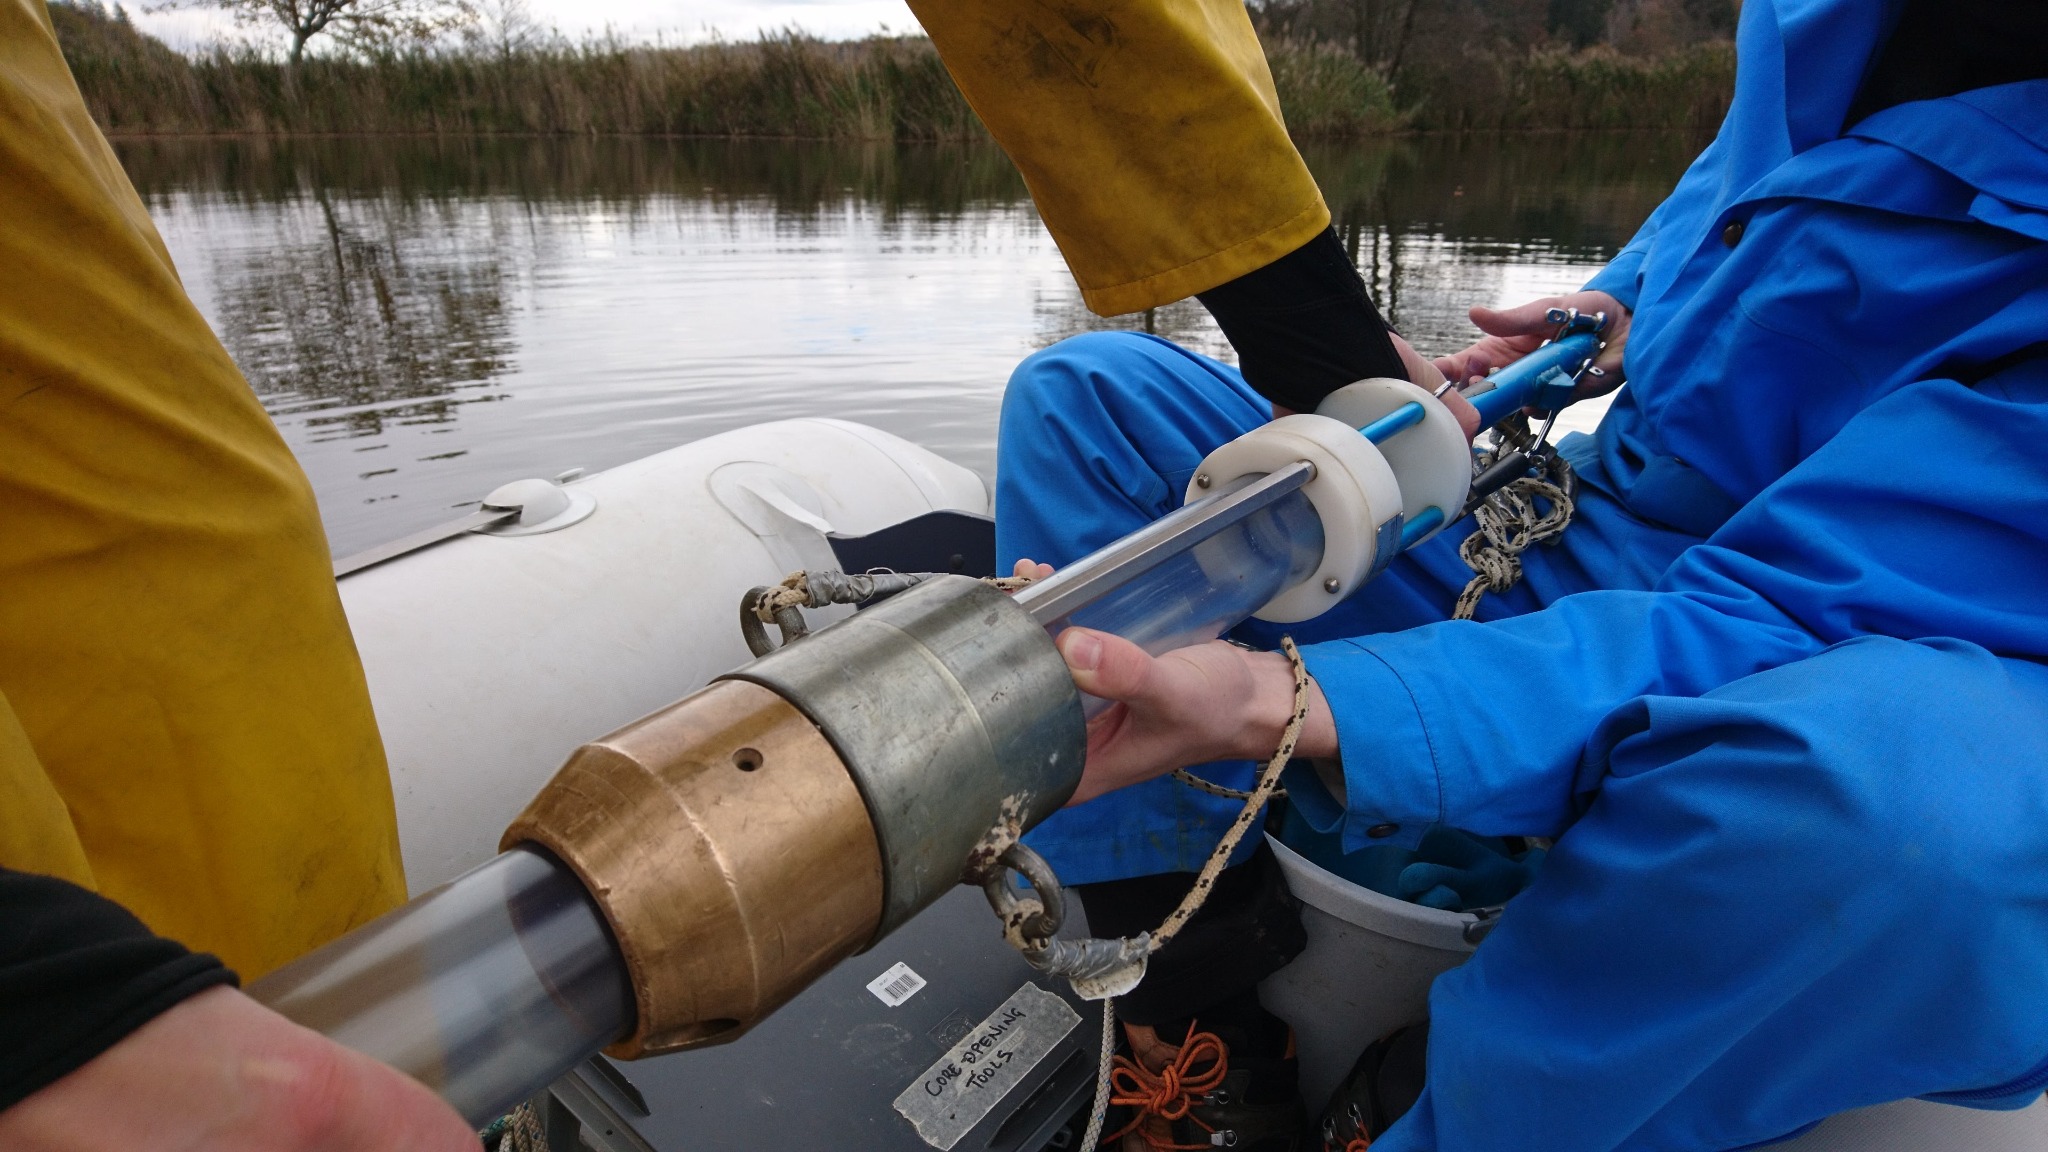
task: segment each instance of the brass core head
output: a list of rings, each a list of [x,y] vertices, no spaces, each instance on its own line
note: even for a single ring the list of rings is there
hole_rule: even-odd
[[[733,1039],[875,936],[884,902],[883,868],[867,806],[838,754],[811,721],[771,690],[744,681],[721,681],[579,749],[505,833],[502,847],[530,841],[547,849],[573,869],[603,911],[629,970],[638,1014],[633,1033],[606,1050],[615,1056],[634,1058]]]

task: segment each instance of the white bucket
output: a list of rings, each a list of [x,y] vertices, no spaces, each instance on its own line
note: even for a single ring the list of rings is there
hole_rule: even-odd
[[[1308,944],[1300,956],[1260,986],[1262,1003],[1296,1028],[1302,1093],[1310,1118],[1317,1117],[1366,1045],[1399,1027],[1424,1020],[1433,979],[1470,958],[1477,945],[1466,938],[1481,918],[1407,903],[1337,877],[1270,835],[1267,840],[1280,862],[1292,893],[1301,900]],[[1794,1141],[1773,1147],[1788,1152],[2048,1152],[2048,1101],[2038,1100],[2024,1110],[1993,1113],[1910,1099],[1841,1114]]]
[[[1477,947],[1466,936],[1481,919],[1472,913],[1455,913],[1412,904],[1346,881],[1313,863],[1271,835],[1267,841],[1280,862],[1290,889],[1302,902],[1307,944],[1302,954],[1259,987],[1263,1004],[1296,1028],[1302,1094],[1312,1116],[1317,1115],[1366,1045],[1399,1027],[1425,1019],[1429,989],[1436,976],[1464,962]]]

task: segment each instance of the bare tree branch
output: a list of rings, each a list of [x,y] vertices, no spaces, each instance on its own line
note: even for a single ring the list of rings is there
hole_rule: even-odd
[[[302,61],[308,42],[323,32],[347,50],[363,51],[405,42],[428,43],[464,29],[476,22],[476,0],[164,0],[157,8],[201,7],[222,10],[243,26],[280,28],[290,39],[287,59],[295,67]]]

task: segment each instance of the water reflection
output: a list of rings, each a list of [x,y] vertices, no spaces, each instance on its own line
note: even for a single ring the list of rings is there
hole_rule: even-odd
[[[461,234],[443,210],[398,210],[383,200],[336,201],[329,189],[315,188],[311,194],[318,213],[280,216],[266,260],[254,261],[241,274],[221,279],[215,304],[220,332],[268,408],[282,422],[297,422],[315,441],[381,436],[389,423],[450,425],[458,405],[503,398],[488,390],[495,379],[511,369],[514,341],[500,260],[494,251],[473,252],[449,239]]]
[[[118,147],[192,290],[313,477],[336,551],[345,553],[438,521],[505,479],[617,463],[731,427],[792,415],[831,415],[878,424],[989,474],[996,412],[1008,370],[1029,351],[1083,330],[1145,328],[1215,355],[1229,351],[1203,311],[1190,303],[1105,321],[1085,311],[1013,168],[993,149],[688,140],[330,139],[125,142]],[[1573,286],[1621,244],[1681,171],[1698,142],[1628,136],[1442,140],[1312,148],[1308,154],[1346,242],[1394,323],[1426,350],[1468,339],[1464,308]]]

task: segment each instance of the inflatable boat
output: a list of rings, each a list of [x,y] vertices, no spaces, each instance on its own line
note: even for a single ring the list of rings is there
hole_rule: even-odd
[[[990,575],[995,561],[989,492],[976,475],[900,438],[843,420],[807,419],[766,424],[708,438],[597,474],[522,481],[495,491],[469,520],[337,563],[339,586],[368,678],[390,763],[406,870],[416,895],[493,858],[502,832],[577,746],[663,706],[750,660],[736,611],[744,593],[800,569],[932,571]],[[961,886],[835,969],[734,1042],[627,1062],[596,1056],[559,1079],[540,1102],[553,1148],[623,1152],[840,1148],[1014,1152],[1077,1147],[1093,1092],[1099,1007],[1027,965],[1005,941],[980,892]],[[1266,987],[1267,1000],[1300,1028],[1305,1096],[1313,1116],[1361,1047],[1390,1028],[1423,1016],[1430,980],[1483,945],[1485,917],[1409,905],[1343,880],[1275,841],[1308,920],[1310,950]],[[2048,1150],[2048,1109],[2040,1101],[2020,1112],[1994,1113],[1909,1101],[1838,1116],[1782,1147],[1807,1152]],[[1015,1014],[1026,998],[1063,1021],[981,1110],[928,1125],[903,1106],[946,1052]],[[842,606],[813,613],[814,624],[853,611]],[[517,1047],[523,1037],[510,1025],[495,1042]]]

